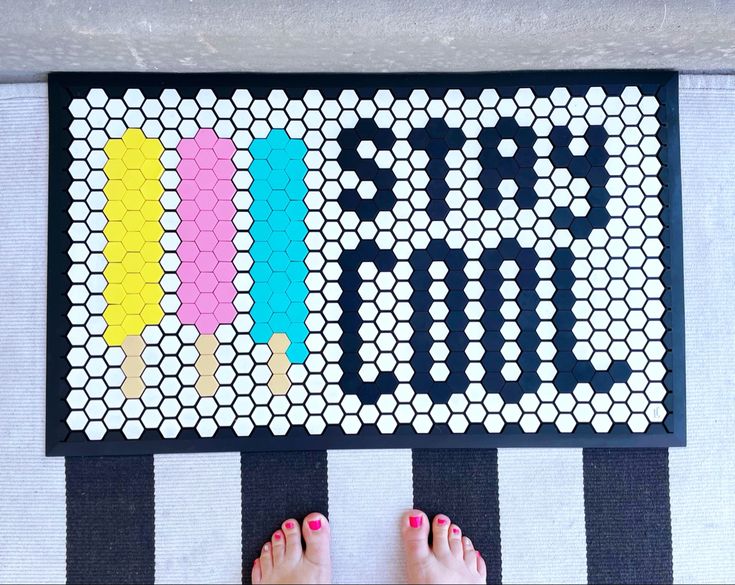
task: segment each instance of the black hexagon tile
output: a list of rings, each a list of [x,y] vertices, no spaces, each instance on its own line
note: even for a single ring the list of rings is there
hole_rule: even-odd
[[[51,133],[49,215],[48,365],[48,452],[52,454],[102,454],[186,451],[375,447],[604,446],[667,446],[684,444],[684,363],[678,132],[677,77],[665,72],[405,75],[151,75],[55,74],[49,82]]]

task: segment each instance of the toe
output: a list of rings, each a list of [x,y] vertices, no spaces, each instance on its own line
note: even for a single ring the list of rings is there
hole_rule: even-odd
[[[303,552],[302,547],[301,536],[302,532],[299,523],[294,519],[287,519],[282,525],[282,529],[285,539],[285,558],[297,560],[301,558]]]
[[[253,564],[251,575],[251,580],[254,585],[259,585],[262,581],[262,574],[259,559],[256,559]]]
[[[434,553],[438,556],[445,556],[450,553],[449,540],[449,531],[451,524],[451,520],[445,515],[442,514],[435,516],[432,527],[433,542],[432,546]]]
[[[302,528],[303,537],[306,544],[306,549],[303,555],[311,562],[318,565],[329,565],[330,561],[330,527],[328,521],[322,514],[316,513],[311,513],[304,520]]]
[[[261,555],[259,561],[261,572],[264,579],[268,579],[272,572],[273,568],[272,548],[270,542],[263,545],[261,551]]]
[[[283,532],[280,530],[276,530],[272,536],[271,540],[273,563],[275,567],[282,562],[284,558],[285,554],[286,547],[286,543]]]
[[[485,583],[487,579],[487,571],[486,564],[479,551],[476,551],[476,564],[477,570]]]
[[[477,564],[477,553],[474,548],[473,544],[469,538],[463,536],[462,541],[463,552],[465,563],[469,568],[476,568]]]
[[[419,563],[424,561],[431,556],[431,551],[428,543],[429,531],[430,527],[428,518],[425,513],[419,510],[413,509],[403,514],[401,521],[401,533],[407,555],[407,561],[410,563]]]
[[[449,531],[449,548],[452,554],[455,558],[462,559],[464,552],[463,554],[462,532],[458,525],[452,524]]]

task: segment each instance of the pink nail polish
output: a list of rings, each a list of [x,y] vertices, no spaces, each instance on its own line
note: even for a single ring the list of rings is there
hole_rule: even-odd
[[[294,528],[294,523],[290,521],[285,523],[285,528],[290,530]]]
[[[481,558],[481,553],[478,551],[476,551],[476,554],[478,558]]]
[[[456,528],[456,527],[452,529],[453,534],[459,534],[460,532],[459,528]]]
[[[422,526],[423,520],[423,516],[411,516],[410,515],[409,520],[410,527],[414,528],[418,528]]]
[[[440,525],[444,525],[447,523],[447,519],[443,518],[439,518],[438,517],[437,522]]]
[[[316,531],[320,530],[322,524],[320,519],[315,519],[317,520],[308,521],[308,525],[311,531]]]
[[[277,532],[273,534],[274,540],[279,541],[281,538],[281,534],[278,532]]]

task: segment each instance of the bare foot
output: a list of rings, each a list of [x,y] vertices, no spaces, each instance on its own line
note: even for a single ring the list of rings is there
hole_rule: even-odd
[[[462,536],[461,529],[450,521],[446,515],[437,515],[431,526],[433,541],[431,548],[428,542],[430,527],[427,515],[420,510],[411,510],[403,515],[401,522],[401,531],[406,551],[407,561],[408,582],[416,584],[485,584],[487,575],[486,566],[479,552],[475,550],[469,538]]]
[[[252,570],[252,581],[255,585],[264,584],[327,584],[331,582],[330,531],[329,524],[323,515],[313,512],[304,519],[303,527],[294,519],[285,520],[282,526],[262,548],[260,557],[255,560]],[[303,549],[301,539],[302,533],[307,549]]]

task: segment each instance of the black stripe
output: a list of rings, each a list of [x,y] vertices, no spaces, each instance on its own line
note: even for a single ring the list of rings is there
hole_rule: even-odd
[[[476,549],[482,553],[487,565],[489,583],[501,583],[501,542],[499,516],[497,449],[479,450],[413,450],[413,484],[414,506],[426,512],[431,519],[437,513],[447,514],[472,541]]]
[[[70,457],[66,459],[67,549],[67,582],[71,584],[82,583],[153,583],[155,575],[155,527],[154,468],[152,456],[134,457]]]
[[[588,579],[590,583],[673,583],[671,526],[669,492],[668,451],[664,449],[584,449],[584,478]]]
[[[259,554],[262,546],[280,526],[283,521],[290,517],[300,520],[313,511],[328,515],[327,451],[301,452],[241,453],[243,583],[249,583],[252,563]]]

